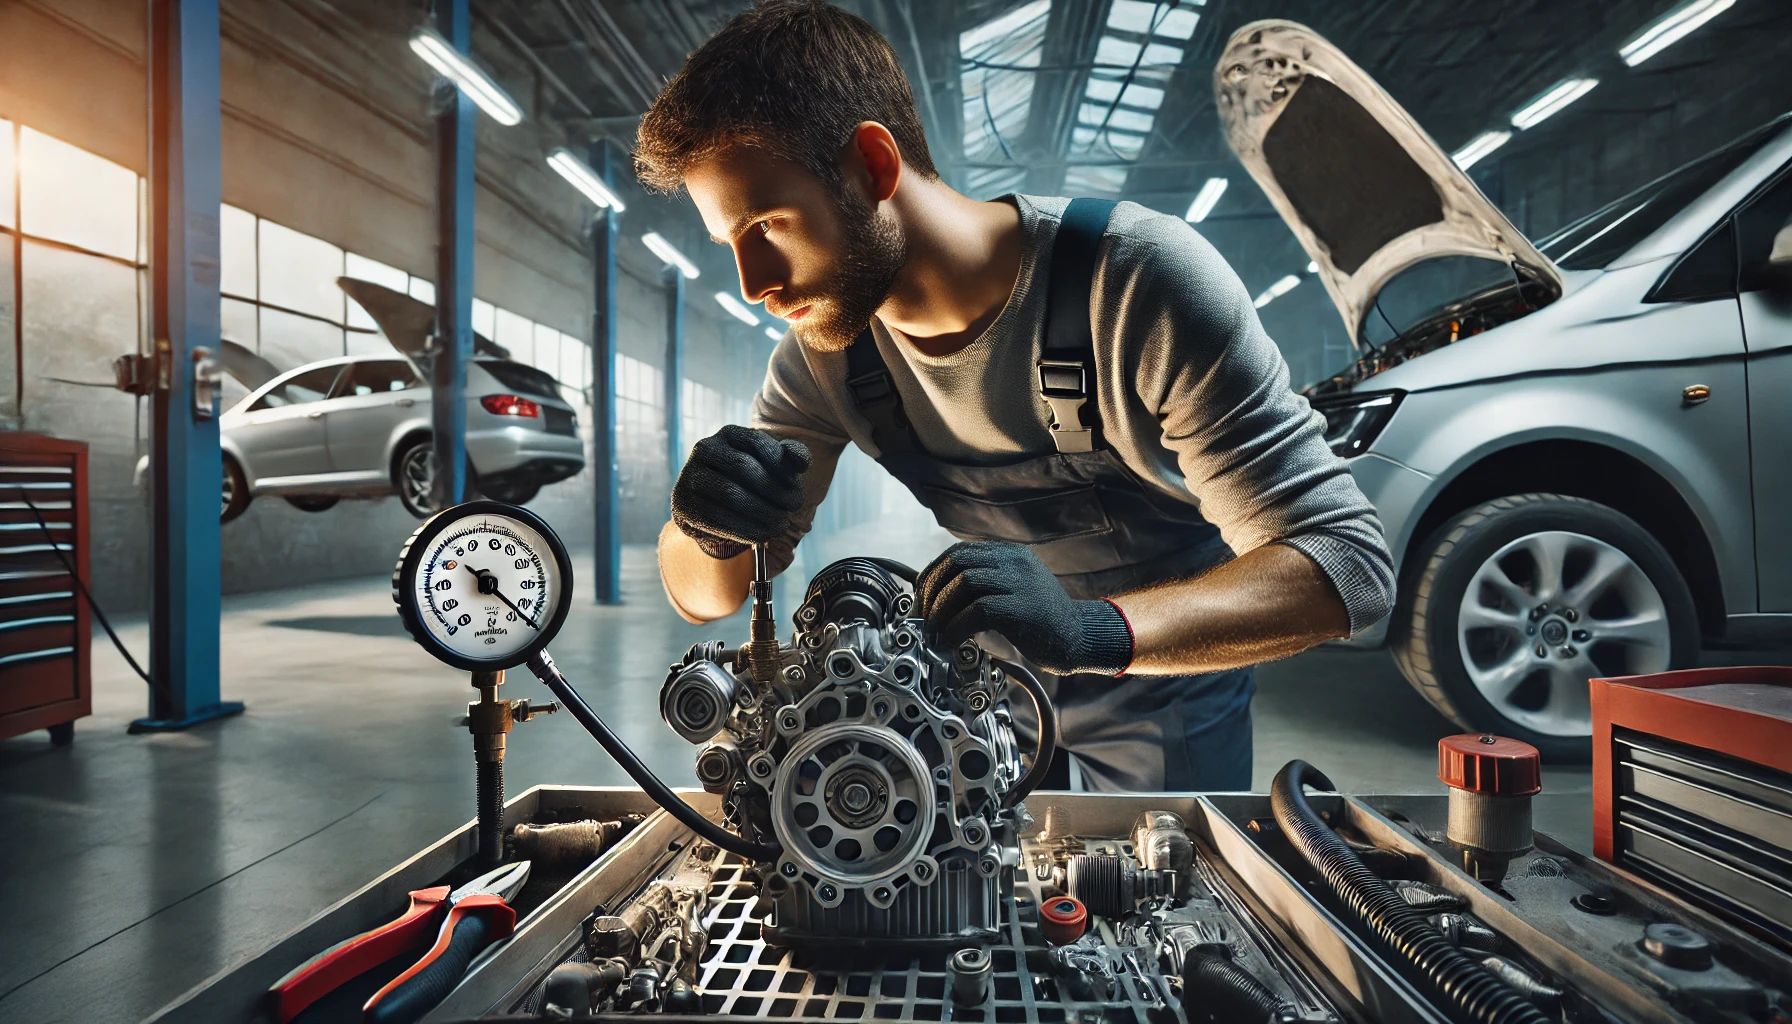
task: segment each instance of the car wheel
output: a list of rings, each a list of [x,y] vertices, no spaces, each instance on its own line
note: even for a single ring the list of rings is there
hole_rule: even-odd
[[[431,440],[425,438],[414,442],[401,453],[395,464],[394,483],[402,504],[417,519],[426,519],[436,512],[433,491],[437,462]],[[469,460],[466,469],[463,501],[472,501],[481,495],[475,471]]]
[[[1694,665],[1700,640],[1696,610],[1687,584],[1663,546],[1632,520],[1605,505],[1559,494],[1522,494],[1489,501],[1451,518],[1417,551],[1392,624],[1391,646],[1398,669],[1437,710],[1465,728],[1513,737],[1533,744],[1550,761],[1586,761],[1591,751],[1588,679],[1660,672]]]
[[[525,505],[539,494],[542,485],[535,481],[520,482],[481,481],[480,486],[481,492],[490,499],[518,506]]]
[[[289,495],[285,500],[294,507],[307,512],[322,512],[335,506],[339,501],[339,497],[334,495]]]
[[[227,523],[238,517],[246,510],[251,498],[245,477],[240,467],[231,456],[225,455],[222,459],[222,480],[221,523]]]

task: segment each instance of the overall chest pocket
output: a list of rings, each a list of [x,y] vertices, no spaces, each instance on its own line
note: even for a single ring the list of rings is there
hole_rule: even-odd
[[[1094,484],[1004,501],[975,496],[936,486],[923,486],[919,497],[935,514],[940,525],[957,536],[1035,545],[1073,538],[1111,533],[1112,525]]]

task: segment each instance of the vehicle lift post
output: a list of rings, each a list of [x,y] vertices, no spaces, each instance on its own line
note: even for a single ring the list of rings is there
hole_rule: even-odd
[[[439,79],[436,94],[437,224],[436,322],[430,364],[433,444],[436,463],[434,498],[438,508],[446,508],[466,500],[468,463],[465,446],[466,412],[465,406],[466,366],[472,355],[471,307],[472,303],[475,184],[474,177],[476,106],[452,81]],[[470,17],[468,0],[435,0],[435,26],[444,39],[462,53],[470,52]]]
[[[592,231],[594,282],[591,395],[593,428],[592,460],[595,514],[593,591],[596,603],[607,605],[620,604],[620,507],[618,455],[615,439],[616,427],[615,374],[617,343],[617,252],[620,233],[620,214],[613,206],[598,210]],[[589,164],[610,188],[614,190],[614,145],[608,140],[600,140],[589,147]]]

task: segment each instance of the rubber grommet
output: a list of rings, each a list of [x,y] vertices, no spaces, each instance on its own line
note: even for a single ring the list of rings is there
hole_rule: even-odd
[[[1055,896],[1045,900],[1041,907],[1041,930],[1047,942],[1060,945],[1074,942],[1084,934],[1087,922],[1087,910],[1078,899],[1068,896]]]

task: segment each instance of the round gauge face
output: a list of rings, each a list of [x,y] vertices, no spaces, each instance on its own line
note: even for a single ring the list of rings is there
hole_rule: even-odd
[[[415,639],[439,660],[461,669],[489,671],[519,666],[544,647],[561,626],[570,603],[572,580],[569,558],[558,538],[543,520],[521,508],[492,501],[474,501],[450,508],[427,521],[408,541],[394,576],[394,597],[402,620]]]

